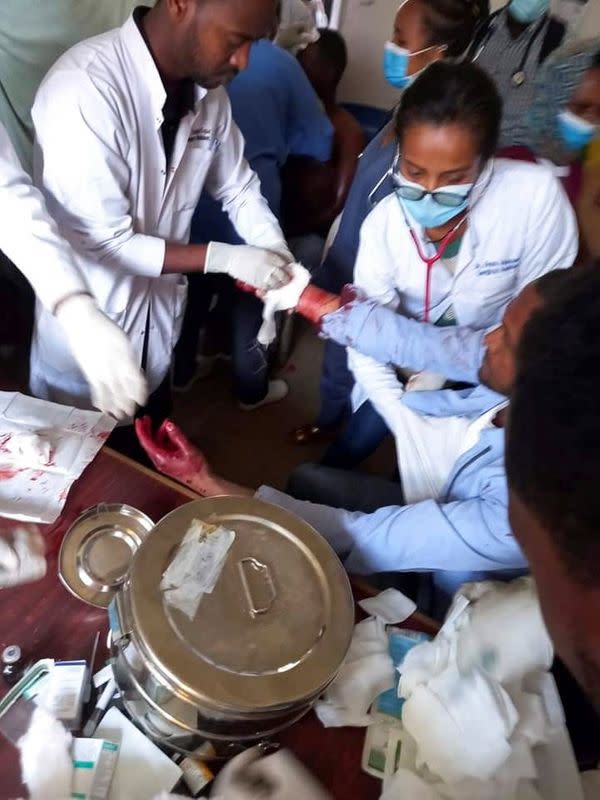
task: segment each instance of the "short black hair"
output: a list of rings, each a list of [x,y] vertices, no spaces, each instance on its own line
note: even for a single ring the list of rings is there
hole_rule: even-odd
[[[583,585],[600,585],[600,261],[594,267],[551,273],[535,283],[543,302],[525,325],[518,350],[516,379],[511,400],[506,453],[506,466],[509,485],[529,511],[543,526],[551,538],[563,563],[574,580]]]
[[[333,75],[339,80],[347,67],[348,59],[346,42],[341,34],[334,30],[323,28],[319,28],[319,39],[315,42],[313,46],[318,53],[323,65],[330,69]]]
[[[600,68],[600,49],[594,56],[592,60],[591,67],[589,68],[594,69]]]
[[[457,57],[463,54],[471,43],[477,26],[481,18],[480,3],[476,0],[421,0],[425,27],[430,45],[447,45],[446,55],[450,57]]]
[[[403,93],[396,117],[396,132],[401,143],[405,129],[414,124],[430,124],[436,126],[454,123],[462,124],[471,131],[477,139],[481,156],[487,161],[497,150],[502,114],[502,103],[494,82],[482,69],[471,63],[452,63],[438,60],[427,67]]]

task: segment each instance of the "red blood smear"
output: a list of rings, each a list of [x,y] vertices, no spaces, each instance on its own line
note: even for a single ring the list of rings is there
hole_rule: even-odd
[[[8,480],[13,478],[23,470],[20,469],[4,468],[0,468],[0,480]]]
[[[236,287],[242,291],[252,294],[257,294],[258,290],[252,285],[236,279]]]
[[[327,292],[312,285],[308,285],[301,296],[296,311],[308,319],[315,324],[318,324],[323,316],[328,313],[331,313],[339,308],[340,303],[340,299],[337,295]]]

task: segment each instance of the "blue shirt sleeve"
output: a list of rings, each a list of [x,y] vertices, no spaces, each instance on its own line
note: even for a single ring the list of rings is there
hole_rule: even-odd
[[[372,300],[355,300],[335,313],[324,316],[321,325],[321,335],[372,358],[379,362],[417,371],[426,370],[439,373],[452,380],[478,383],[478,375],[484,351],[484,333],[464,326],[454,327],[439,327],[407,318]]]
[[[370,574],[389,571],[487,571],[512,570],[526,566],[526,562],[510,530],[505,499],[493,484],[478,497],[444,503],[428,500],[413,505],[384,507],[372,513],[353,512],[296,499],[264,485],[257,491],[257,497],[285,508],[306,521],[324,536],[342,559],[348,572],[352,574]]]

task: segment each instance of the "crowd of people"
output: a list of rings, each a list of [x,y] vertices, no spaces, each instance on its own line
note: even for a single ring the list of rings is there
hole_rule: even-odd
[[[352,574],[396,573],[396,585],[409,586],[405,573],[425,575],[433,609],[441,609],[458,585],[474,577],[511,578],[531,569],[538,583],[544,614],[561,656],[596,704],[600,706],[600,546],[595,486],[598,473],[596,397],[600,276],[581,238],[578,208],[586,150],[600,135],[600,34],[577,38],[550,10],[550,0],[513,0],[494,14],[477,0],[403,0],[381,54],[385,78],[398,92],[398,103],[371,142],[357,120],[338,102],[338,88],[350,56],[341,34],[311,22],[292,25],[287,0],[159,0],[148,9],[130,1],[87,3],[81,15],[69,15],[66,0],[49,1],[39,19],[23,10],[22,0],[4,0],[0,9],[0,238],[7,273],[16,268],[28,278],[37,295],[29,377],[32,395],[83,408],[98,407],[122,419],[112,444],[133,453],[138,440],[157,468],[205,495],[256,495],[306,518],[330,542]],[[285,398],[289,386],[270,374],[270,356],[257,343],[265,295],[287,285],[300,261],[317,287],[337,295],[347,283],[355,288],[319,323],[325,345],[319,418],[292,431],[294,443],[328,442],[321,463],[300,465],[290,477],[286,494],[266,485],[255,491],[218,476],[170,418],[173,390],[186,391],[222,351],[231,355],[236,397],[244,413]],[[396,443],[396,475],[366,476],[356,468],[390,434]],[[211,329],[220,333],[206,350]]]

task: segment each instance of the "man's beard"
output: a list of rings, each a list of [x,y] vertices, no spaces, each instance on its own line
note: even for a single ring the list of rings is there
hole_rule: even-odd
[[[207,90],[214,89],[229,83],[236,77],[239,72],[240,71],[232,67],[231,69],[210,75],[195,76],[194,81],[196,84]]]

